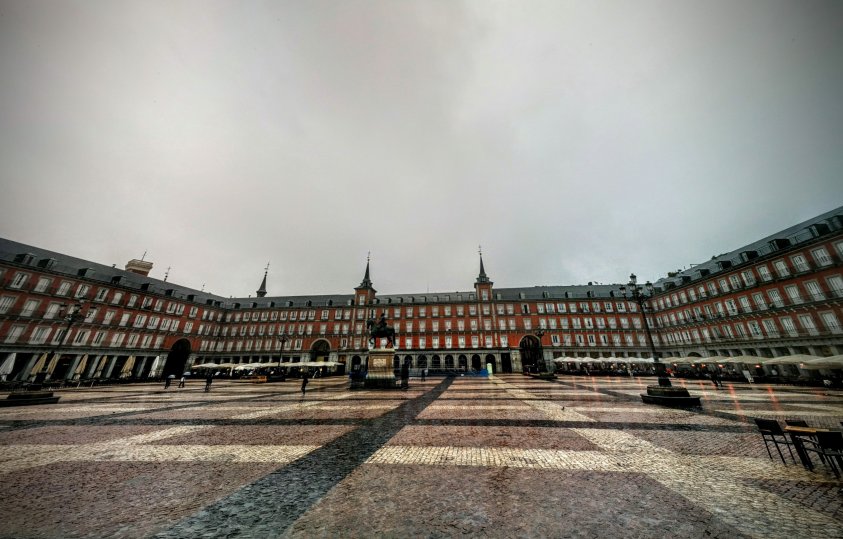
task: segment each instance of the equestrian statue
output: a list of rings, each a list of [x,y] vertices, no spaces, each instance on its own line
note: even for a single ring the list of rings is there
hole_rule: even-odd
[[[378,338],[386,338],[388,347],[394,348],[396,341],[396,332],[394,327],[387,325],[385,312],[382,312],[378,321],[371,318],[367,320],[366,324],[369,337],[369,342],[373,347]]]

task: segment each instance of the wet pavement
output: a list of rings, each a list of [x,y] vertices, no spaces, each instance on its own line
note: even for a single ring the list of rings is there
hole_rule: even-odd
[[[703,409],[675,410],[643,404],[638,396],[653,379],[567,377],[552,381],[535,380],[518,374],[489,377],[414,380],[408,391],[349,390],[346,378],[313,379],[303,398],[295,381],[276,384],[216,382],[208,394],[199,380],[182,389],[140,385],[62,391],[59,405],[0,409],[0,537],[26,538],[338,537],[843,537],[843,486],[823,464],[810,473],[790,460],[770,459],[752,418],[804,419],[816,427],[839,427],[843,416],[843,391],[729,383],[721,391],[706,383],[679,381],[702,399]]]

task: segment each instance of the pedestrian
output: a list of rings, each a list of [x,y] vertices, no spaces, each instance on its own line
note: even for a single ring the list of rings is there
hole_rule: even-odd
[[[164,389],[168,389],[170,387],[171,383],[171,376],[170,378],[169,376],[165,378],[165,384]]]
[[[181,378],[179,383],[178,388],[184,388],[185,386],[186,379],[186,375],[183,374]]]
[[[209,392],[213,379],[213,375],[209,373],[206,377],[206,379],[205,392]]]
[[[720,378],[719,373],[715,371],[711,373],[711,379],[716,388],[718,389],[722,388],[722,382]]]
[[[401,389],[408,389],[409,383],[409,361],[405,361],[401,369]]]
[[[421,372],[421,381],[426,381],[427,369],[428,368],[423,368]]]
[[[309,379],[309,373],[305,370],[302,374],[302,380],[301,389],[302,397],[305,396],[306,391],[306,387],[308,383]]]

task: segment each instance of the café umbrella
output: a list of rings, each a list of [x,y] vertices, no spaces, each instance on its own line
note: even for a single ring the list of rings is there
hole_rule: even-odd
[[[15,352],[11,352],[6,358],[0,366],[0,379],[5,381],[7,377],[13,370],[16,354]]]
[[[132,370],[134,366],[135,360],[135,356],[129,356],[120,372],[120,378],[125,378],[131,376]]]
[[[74,378],[80,378],[85,371],[89,357],[86,353],[80,360],[78,366],[74,373]]]

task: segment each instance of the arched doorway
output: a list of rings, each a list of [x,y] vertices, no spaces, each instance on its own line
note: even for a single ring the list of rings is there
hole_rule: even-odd
[[[445,368],[448,369],[454,369],[454,359],[452,355],[449,354],[445,356]]]
[[[360,371],[361,367],[361,363],[362,361],[360,356],[356,355],[352,357],[351,364],[352,372]]]
[[[477,354],[473,354],[471,360],[472,370],[475,371],[479,371],[482,369],[481,360],[480,356]]]
[[[467,371],[467,358],[466,356],[462,354],[458,356],[458,368],[463,371]]]
[[[427,359],[425,355],[422,355],[417,358],[417,364],[416,366],[421,369],[426,368],[427,368]]]
[[[330,352],[330,346],[327,340],[321,339],[313,343],[310,352],[310,361],[318,362],[321,361],[328,361],[329,356]]]
[[[165,378],[172,374],[179,378],[185,371],[185,364],[191,352],[190,342],[186,339],[179,339],[172,347],[167,357],[162,374]]]
[[[512,373],[512,366],[511,357],[510,353],[506,352],[501,354],[501,362],[502,360],[501,368],[503,373]]]
[[[435,354],[432,358],[432,368],[435,369],[440,369],[441,367],[441,360],[439,356]]]
[[[498,368],[496,364],[495,356],[491,354],[487,354],[485,358],[485,368],[487,368],[490,363],[492,367],[492,372],[498,372]]]
[[[396,355],[395,355],[393,359],[393,369],[397,371],[398,370],[400,370],[400,364],[401,366],[400,360],[400,356]]]
[[[538,339],[530,335],[523,337],[519,345],[522,365],[523,370],[527,372],[538,372],[543,362],[541,361],[542,355],[542,348]]]

